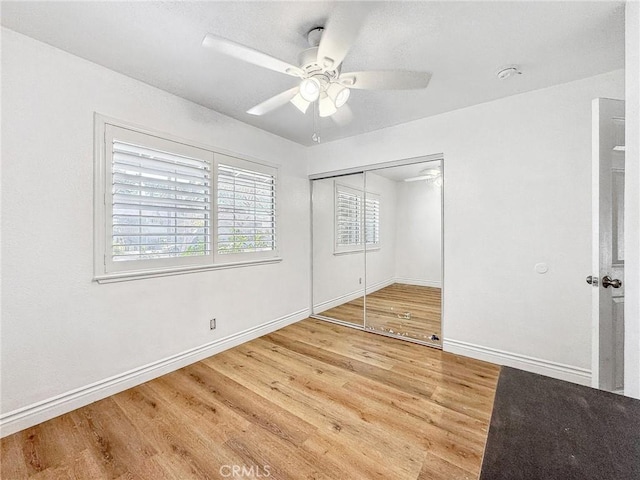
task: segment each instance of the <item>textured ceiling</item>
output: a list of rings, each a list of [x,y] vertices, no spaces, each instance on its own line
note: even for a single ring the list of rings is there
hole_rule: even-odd
[[[320,120],[320,133],[323,142],[351,136],[499,98],[618,69],[624,67],[624,6],[622,2],[413,2],[371,2],[365,24],[344,63],[342,71],[406,69],[430,72],[434,75],[426,91],[353,91],[349,102],[355,119],[340,128],[329,118]],[[305,145],[312,145],[313,121],[311,108],[304,116],[290,104],[259,118],[245,113],[247,109],[296,84],[296,79],[208,51],[200,45],[206,32],[222,36],[295,64],[299,53],[308,46],[304,35],[313,27],[324,24],[337,2],[237,2],[2,2],[2,25],[114,70],[260,128]],[[505,64],[519,64],[524,74],[504,81],[496,79],[496,69]]]

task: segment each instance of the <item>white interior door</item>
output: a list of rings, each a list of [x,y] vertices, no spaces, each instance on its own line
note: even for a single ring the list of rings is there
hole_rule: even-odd
[[[622,393],[624,386],[624,288],[622,284],[624,263],[624,247],[623,222],[624,214],[624,102],[620,100],[604,99],[593,100],[593,223],[593,241],[592,274],[586,281],[592,285],[592,314],[593,336],[592,369],[592,386],[602,389]]]

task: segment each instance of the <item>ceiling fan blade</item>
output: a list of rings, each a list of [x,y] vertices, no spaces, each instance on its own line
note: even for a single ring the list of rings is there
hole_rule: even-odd
[[[300,68],[254,49],[234,42],[230,40],[210,34],[207,34],[202,41],[202,45],[219,53],[242,60],[249,63],[278,72],[297,77],[303,77],[304,73]]]
[[[306,101],[299,92],[289,101],[302,113],[305,114],[311,102]]]
[[[431,74],[426,72],[421,72],[397,70],[398,71],[376,71],[354,72],[345,73],[340,75],[339,82],[347,87],[356,89],[377,90],[421,89],[427,87],[431,78]]]
[[[292,88],[272,97],[248,110],[247,113],[258,116],[263,115],[284,105],[290,101],[298,92],[299,88],[297,85],[296,87]]]
[[[333,11],[324,28],[319,46],[318,47],[317,62],[327,70],[333,70],[339,67],[356,39],[370,8],[359,4],[353,3],[349,4],[345,2]]]
[[[350,123],[353,119],[353,113],[351,109],[347,103],[339,108],[338,108],[337,112],[329,117],[340,127],[345,126]]]

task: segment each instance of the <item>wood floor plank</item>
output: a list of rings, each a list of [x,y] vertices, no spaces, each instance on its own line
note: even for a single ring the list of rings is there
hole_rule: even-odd
[[[257,471],[269,474],[269,478],[287,479],[292,478],[315,478],[319,479],[334,478],[321,464],[314,462],[312,456],[307,454],[297,447],[277,436],[253,424],[245,434],[229,440],[224,444],[236,453],[242,460],[242,464],[252,466]]]
[[[422,468],[417,477],[417,480],[475,480],[478,478],[479,472],[470,472],[463,469],[458,466],[447,461],[427,451],[422,461]]]
[[[242,380],[247,380],[246,361],[250,359],[259,361],[261,368],[251,373],[247,383],[253,390],[277,405],[284,405],[294,414],[315,424],[320,432],[329,432],[333,436],[348,437],[350,445],[364,445],[375,440],[374,438],[363,439],[359,425],[363,420],[358,408],[351,412],[345,405],[344,398],[337,398],[340,394],[331,383],[325,383],[321,380],[315,382],[312,378],[299,376],[295,368],[289,363],[286,371],[282,372],[276,363],[268,362],[266,358],[257,354],[256,342],[252,342],[252,346],[235,349],[218,362],[204,362],[224,375]],[[322,460],[322,473],[315,471],[305,471],[312,478],[343,478],[344,472],[339,469],[341,465],[334,465],[336,471],[331,475],[328,470],[325,457],[316,461]],[[387,475],[393,474],[386,467],[371,465],[370,453],[366,463],[361,459],[358,451],[356,456],[360,459],[360,465],[368,470],[376,469]],[[282,472],[288,465],[278,467],[271,464],[277,471]],[[303,449],[303,458],[307,459],[308,449]],[[314,370],[313,374],[320,378],[323,374]],[[377,459],[373,462],[377,465],[383,459]],[[305,445],[313,444],[313,441],[306,441]],[[302,474],[298,465],[298,475]],[[339,451],[345,451],[344,445]],[[281,445],[280,450],[287,446]],[[298,478],[289,476],[284,478]],[[339,442],[334,440],[334,444]]]
[[[275,343],[282,345],[286,344],[288,348],[302,354],[307,355],[321,362],[347,370],[369,378],[380,380],[384,379],[384,383],[390,384],[403,391],[419,395],[430,396],[435,387],[424,382],[415,382],[411,379],[401,374],[390,375],[388,370],[376,366],[369,363],[357,360],[337,354],[337,353],[316,348],[308,344],[296,341],[290,342],[285,342],[276,333],[269,338]]]
[[[162,377],[156,381],[149,383],[150,395],[172,407],[172,412],[176,418],[183,418],[183,423],[190,425],[197,425],[202,435],[213,441],[222,443],[238,433],[246,430],[251,422],[210,395],[204,394],[196,386],[194,381],[183,369],[166,377]]]
[[[354,337],[344,338],[337,338],[335,331],[328,331],[323,327],[320,328],[312,328],[308,330],[299,330],[293,329],[285,333],[280,331],[271,335],[283,335],[286,337],[285,341],[293,340],[305,345],[316,348],[320,347],[327,352],[331,352],[344,358],[355,360],[380,367],[386,369],[390,369],[394,364],[392,360],[388,358],[374,358],[365,351],[355,348],[355,339],[359,335],[372,335],[359,331],[354,331]],[[273,341],[272,337],[267,336],[268,340]],[[313,339],[311,344],[309,339]]]
[[[462,433],[461,438],[465,438],[465,428],[469,418],[435,405],[426,399],[408,395],[398,391],[393,391],[378,382],[373,382],[366,378],[358,377],[345,384],[343,389],[332,389],[332,398],[353,409],[364,406],[375,407],[370,416],[374,418],[385,418],[385,422],[393,422],[401,418],[403,414],[413,415],[402,428],[409,431],[414,426],[426,422],[451,433]],[[481,430],[486,422],[474,421],[475,429],[470,430],[476,434],[471,437],[473,441],[481,440],[486,434],[486,429]],[[304,387],[319,390],[328,386],[314,386],[316,382],[304,376]],[[411,400],[421,403],[418,407],[409,411],[399,407],[399,403],[410,408]],[[294,371],[299,375],[304,375],[305,371],[298,373],[292,362],[288,362],[286,368],[290,371]],[[269,362],[265,357],[256,356],[258,360],[263,363]],[[323,369],[323,373],[332,373],[331,367]],[[398,399],[398,403],[388,401],[389,397]],[[272,346],[270,351],[279,351],[277,346]],[[253,345],[264,343],[268,345],[268,342],[253,342]],[[426,416],[424,412],[429,412],[432,416]],[[299,376],[289,378],[295,381]],[[422,420],[416,424],[415,419]],[[250,351],[256,354],[255,348]],[[308,358],[300,355],[299,358]]]
[[[385,429],[373,422],[374,417],[365,413],[364,403],[353,406],[346,403],[347,392],[327,389],[320,385],[305,382],[304,386],[295,385],[295,379],[279,378],[267,369],[261,371],[248,373],[253,377],[247,381],[253,389],[277,404],[284,405],[294,413],[317,426],[319,431],[327,435],[344,438],[348,444],[359,446],[368,452],[369,457],[376,456],[376,462],[381,462],[383,466],[376,467],[390,475],[398,476],[397,470],[389,470],[385,465],[384,452],[396,451],[397,457],[419,456],[418,452],[412,452],[417,446],[404,442],[401,448],[393,449]],[[238,373],[244,361],[243,356],[229,354],[224,362],[211,362],[211,366],[225,375],[240,379],[246,378],[247,372]],[[400,461],[403,469],[407,462]]]
[[[312,319],[308,319],[265,336],[1,440],[1,479],[218,479],[235,466],[269,478],[357,480],[475,479],[479,473],[499,368],[486,363],[451,355],[437,350]]]
[[[341,387],[346,381],[341,371],[337,371],[328,369],[319,369],[317,362],[305,355],[299,354],[293,351],[275,344],[271,341],[259,338],[254,341],[249,345],[239,347],[237,351],[256,359],[260,362],[271,366],[279,370],[284,375],[288,377],[293,376],[319,378],[329,386],[334,387]]]
[[[475,419],[482,421],[487,418],[487,410],[490,414],[493,403],[493,395],[489,398],[481,394],[475,395],[470,393],[464,394],[457,392],[453,392],[447,388],[437,387],[430,399],[436,404],[456,412],[461,413]]]
[[[222,364],[227,364],[226,360],[216,358],[213,368],[207,368],[208,360],[186,367],[183,371],[200,386],[204,394],[208,394],[219,398],[223,403],[250,422],[294,445],[300,445],[309,435],[315,431],[314,427],[304,420],[291,414],[287,409],[278,406],[269,401],[268,396],[262,396],[258,393],[260,389],[254,387],[253,382],[248,382],[249,388],[235,380],[233,374],[230,370],[224,370],[228,375],[222,374],[214,368]],[[243,371],[236,377],[241,380],[247,377],[251,372]],[[228,355],[228,351],[220,355]],[[257,374],[259,378],[264,378]]]
[[[487,420],[478,420],[443,407],[435,403],[431,400],[399,392],[394,389],[390,389],[376,382],[360,381],[348,382],[345,386],[358,398],[366,398],[375,400],[386,407],[391,413],[408,415],[415,422],[419,424],[424,422],[433,424],[447,431],[476,442],[482,443],[488,432]]]
[[[111,477],[116,478],[125,474],[129,474],[137,478],[145,474],[144,468],[138,468],[147,459],[157,453],[156,449],[144,436],[140,436],[140,432],[118,406],[112,396],[71,413],[79,431],[84,435],[84,441],[100,461],[101,465]]]
[[[236,462],[240,459],[223,446],[219,438],[210,434],[212,430],[207,428],[208,422],[190,422],[184,416],[182,408],[173,404],[171,400],[159,393],[148,384],[117,394],[115,400],[130,419],[136,419],[140,431],[139,435],[154,445],[158,453],[147,466],[165,468],[174,476],[181,478],[217,478],[214,474],[222,464]],[[154,472],[148,472],[142,478],[152,478],[158,475]],[[158,459],[164,460],[158,463]]]
[[[0,443],[0,466],[1,470],[0,478],[28,478],[30,473],[25,462],[26,458],[23,449],[23,431],[2,439]]]

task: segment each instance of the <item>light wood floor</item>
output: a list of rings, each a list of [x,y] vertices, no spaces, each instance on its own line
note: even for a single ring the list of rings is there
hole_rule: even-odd
[[[430,342],[430,337],[435,334],[441,339],[441,289],[437,288],[395,283],[366,295],[366,320],[364,310],[364,299],[361,297],[323,312],[320,315],[364,326],[368,329],[390,333]],[[408,313],[411,318],[402,318]],[[440,340],[431,343],[441,344]]]
[[[320,321],[308,319],[182,369],[8,437],[1,440],[1,479],[180,479],[257,478],[256,472],[273,479],[432,479],[437,480],[476,479],[479,473],[499,368],[494,365],[441,352],[437,350]],[[253,469],[254,477],[230,476],[232,465]]]

